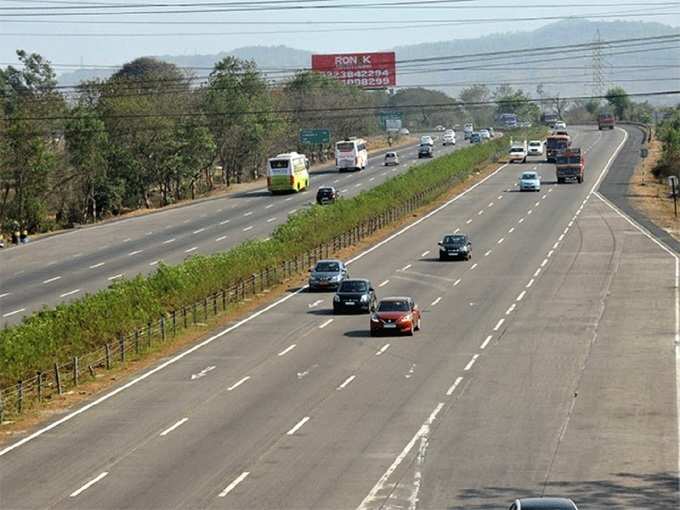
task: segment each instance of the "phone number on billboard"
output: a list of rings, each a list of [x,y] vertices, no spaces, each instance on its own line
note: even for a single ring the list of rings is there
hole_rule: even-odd
[[[330,71],[326,72],[326,74],[335,78],[343,79],[362,78],[370,78],[389,77],[390,73],[388,69],[370,69],[368,70],[361,70],[353,71],[349,70],[345,71]]]

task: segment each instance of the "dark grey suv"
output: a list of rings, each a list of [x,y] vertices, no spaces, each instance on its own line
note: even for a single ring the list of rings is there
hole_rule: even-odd
[[[374,310],[377,302],[375,292],[370,281],[366,279],[347,279],[342,282],[333,300],[333,309],[334,313],[339,313],[349,311],[355,311],[369,313]]]

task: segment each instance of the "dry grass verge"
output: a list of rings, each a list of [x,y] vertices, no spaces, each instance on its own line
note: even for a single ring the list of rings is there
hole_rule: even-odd
[[[675,217],[673,199],[669,197],[669,188],[667,182],[659,181],[653,176],[652,171],[661,157],[662,145],[660,141],[654,140],[648,144],[649,152],[648,156],[639,164],[632,177],[629,186],[629,194],[631,203],[657,225],[665,230],[676,239],[680,240],[680,217]]]

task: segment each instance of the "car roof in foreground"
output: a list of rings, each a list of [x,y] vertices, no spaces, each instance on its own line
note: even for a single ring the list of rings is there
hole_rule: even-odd
[[[402,301],[411,300],[411,298],[407,296],[388,296],[390,297],[385,297],[380,299],[380,302]]]
[[[317,261],[316,265],[320,264],[325,263],[337,263],[342,264],[342,261],[338,259],[324,259]]]
[[[577,509],[575,505],[570,499],[564,498],[547,497],[545,498],[524,498],[519,500],[521,504],[521,510],[572,510]]]
[[[363,278],[349,278],[351,279],[346,279],[341,283],[345,283],[360,282],[368,283],[371,282],[367,279]]]

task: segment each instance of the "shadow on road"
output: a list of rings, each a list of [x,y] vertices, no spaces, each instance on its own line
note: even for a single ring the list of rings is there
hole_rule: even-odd
[[[609,479],[576,481],[554,481],[547,484],[544,496],[566,497],[573,500],[580,509],[668,509],[677,507],[677,497],[678,478],[676,474],[666,472],[642,474],[621,472],[611,474]],[[457,496],[461,505],[447,506],[447,510],[475,510],[507,508],[515,498],[540,496],[536,491],[512,487],[489,486],[479,488],[464,490]]]

